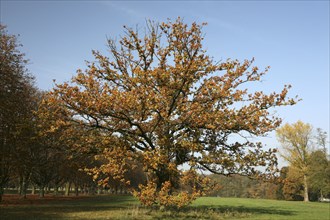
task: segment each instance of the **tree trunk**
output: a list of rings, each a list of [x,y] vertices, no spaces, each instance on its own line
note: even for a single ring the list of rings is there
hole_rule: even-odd
[[[45,192],[45,187],[40,187],[39,197],[42,198],[44,198]]]
[[[27,192],[27,186],[23,186],[25,185],[24,182],[21,189],[20,198],[22,199],[26,199],[27,197],[26,198]]]
[[[29,182],[27,177],[22,177],[20,185],[20,195],[22,199],[26,199],[27,191],[28,186]]]
[[[320,200],[323,200],[324,196],[323,198],[323,193],[321,188],[320,193]]]
[[[69,196],[70,190],[70,182],[66,182],[65,187],[65,196]]]
[[[20,197],[22,194],[22,184],[23,180],[21,176],[18,178],[18,187],[17,192]]]
[[[305,173],[303,179],[304,177],[304,202],[309,202],[308,190],[307,177]]]
[[[32,184],[32,189],[31,194],[34,195],[35,193],[35,186],[36,185]]]
[[[57,196],[58,194],[58,188],[60,188],[56,185],[54,188],[54,195]]]
[[[0,186],[0,204],[2,201],[2,197],[4,193],[4,187],[2,186]]]
[[[75,196],[78,196],[79,194],[79,188],[76,184],[75,186]]]

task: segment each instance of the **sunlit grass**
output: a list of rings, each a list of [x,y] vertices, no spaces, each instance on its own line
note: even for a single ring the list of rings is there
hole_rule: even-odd
[[[265,219],[273,220],[277,219],[308,220],[328,220],[330,216],[330,203],[314,203],[294,202],[270,200],[254,199],[226,198],[206,197],[198,199],[190,206],[180,211],[172,210],[147,209],[139,205],[138,201],[134,198],[130,196],[96,196],[94,197],[87,197],[79,200],[57,201],[53,201],[46,204],[20,205],[0,205],[1,219],[87,219],[126,219],[130,220],[134,219],[138,220],[159,219],[232,219]]]

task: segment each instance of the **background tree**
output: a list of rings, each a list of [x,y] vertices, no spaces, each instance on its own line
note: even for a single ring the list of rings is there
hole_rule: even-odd
[[[287,200],[300,201],[304,200],[304,192],[303,177],[299,171],[291,166],[289,166],[287,170],[286,177],[283,182],[283,186],[282,190],[284,199]]]
[[[316,151],[312,153],[309,166],[310,168],[309,173],[310,171],[310,180],[312,188],[316,193],[318,197],[318,199],[323,199],[324,196],[329,197],[330,197],[330,160],[329,153],[327,150],[327,145],[329,142],[327,141],[328,135],[327,137],[327,132],[323,131],[321,128],[317,128],[316,131],[316,143],[318,147]]]
[[[12,174],[14,173],[23,178],[28,178],[29,174],[29,169],[24,165],[27,149],[31,143],[31,138],[33,133],[30,126],[33,119],[32,111],[34,110],[35,96],[36,90],[33,84],[33,77],[31,76],[26,68],[27,61],[24,57],[25,55],[19,51],[19,47],[21,47],[15,35],[7,34],[6,27],[0,24],[0,109],[0,188],[0,200],[1,202],[4,187],[8,182]]]
[[[303,179],[304,195],[304,201],[309,201],[308,192],[308,169],[309,157],[312,150],[312,143],[313,135],[312,131],[313,131],[311,124],[306,124],[301,121],[299,121],[291,125],[287,124],[276,130],[277,137],[282,146],[284,150],[282,153],[282,157],[287,161],[288,161],[290,165],[290,169],[295,169],[298,174],[300,174]]]
[[[317,128],[316,130],[316,134],[317,133],[315,138],[316,138],[317,143],[319,147],[321,147],[325,154],[329,153],[327,151],[326,144],[327,146],[327,132],[323,131],[321,128]]]
[[[35,112],[38,126],[37,144],[35,146],[36,150],[33,158],[36,162],[33,171],[33,180],[35,184],[39,186],[41,193],[41,197],[43,197],[44,189],[46,186],[53,185],[56,194],[60,185],[66,183],[67,190],[66,195],[68,195],[70,186],[74,186],[76,196],[79,192],[79,188],[83,188],[84,183],[90,184],[93,178],[82,171],[86,168],[91,168],[94,164],[96,152],[93,152],[93,147],[92,136],[97,140],[97,134],[95,133],[84,131],[87,130],[78,125],[68,127],[64,123],[60,128],[62,129],[56,129],[56,123],[60,121],[67,121],[64,115],[59,111],[59,107],[55,105],[48,105],[49,97],[46,93],[44,95],[37,111]],[[87,141],[88,137],[87,135],[91,135],[89,142]]]
[[[29,100],[25,103],[25,107],[26,111],[24,120],[22,116],[21,127],[22,125],[20,135],[15,137],[16,141],[20,144],[15,148],[14,153],[15,157],[13,158],[14,168],[12,174],[12,178],[18,178],[19,182],[19,193],[22,198],[26,198],[27,190],[28,187],[31,182],[31,176],[37,161],[34,160],[34,156],[37,152],[35,147],[39,144],[37,138],[37,116],[33,113],[37,110],[43,93],[34,88],[32,88],[29,95]]]
[[[277,184],[278,187],[276,193],[276,198],[282,200],[286,199],[284,197],[284,195],[283,190],[286,178],[287,178],[287,176],[289,168],[288,166],[285,166],[280,169],[280,172]]]
[[[209,176],[213,180],[218,183],[218,188],[208,193],[209,196],[231,197],[250,198],[276,199],[280,199],[277,194],[279,186],[273,182],[267,182],[260,179],[254,179],[244,176],[239,175],[223,176],[213,174]]]
[[[262,71],[252,66],[253,60],[246,60],[242,63],[237,60],[229,60],[222,62],[214,62],[206,53],[202,46],[202,26],[194,23],[190,26],[183,23],[180,18],[175,21],[158,24],[148,21],[146,33],[141,36],[139,32],[125,27],[125,36],[121,38],[118,46],[114,40],[108,40],[110,58],[102,55],[97,51],[92,51],[97,61],[88,63],[88,70],[78,70],[71,84],[65,83],[57,86],[53,92],[53,105],[59,105],[73,124],[83,125],[100,133],[97,145],[102,151],[101,157],[107,160],[107,165],[94,169],[96,176],[102,173],[109,173],[116,178],[125,180],[124,175],[132,164],[142,164],[148,180],[146,184],[140,186],[140,191],[136,193],[142,203],[149,205],[157,204],[180,207],[187,204],[208,189],[209,180],[197,174],[198,170],[227,175],[238,173],[243,175],[256,176],[262,174],[258,166],[264,166],[265,175],[272,175],[276,170],[276,151],[272,149],[264,150],[261,143],[253,143],[248,137],[265,135],[279,126],[282,119],[269,115],[272,107],[295,104],[296,100],[287,98],[288,86],[278,93],[265,94],[260,91],[248,93],[247,86],[254,82],[258,82],[268,70]],[[191,192],[184,188],[185,184],[191,184]],[[188,172],[182,169],[182,165],[189,166]]]
[[[321,150],[317,150],[312,152],[310,156],[309,163],[308,175],[309,177],[308,181],[310,184],[310,188],[316,195],[318,197],[313,200],[329,196],[330,194],[330,161],[325,153],[323,149]]]

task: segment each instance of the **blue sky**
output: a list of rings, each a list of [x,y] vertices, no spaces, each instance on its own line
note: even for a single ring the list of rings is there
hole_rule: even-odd
[[[209,23],[204,29],[205,37],[204,44],[208,54],[218,60],[230,58],[243,60],[255,57],[256,65],[261,68],[271,65],[271,70],[257,89],[268,91],[279,91],[285,83],[294,86],[290,92],[291,97],[297,95],[304,100],[295,106],[277,110],[278,114],[284,118],[284,122],[293,123],[300,120],[321,128],[329,133],[329,1],[154,1],[5,1],[1,0],[1,22],[8,26],[8,31],[13,34],[20,34],[20,41],[24,46],[22,50],[30,60],[29,69],[36,77],[38,87],[45,90],[53,87],[53,79],[62,82],[70,79],[78,68],[85,69],[85,60],[93,60],[90,50],[95,49],[107,53],[106,42],[106,37],[118,37],[123,34],[123,25],[134,27],[138,24],[143,29],[146,19],[165,22],[167,18],[175,19],[180,16],[188,23],[195,21],[199,23],[205,22]],[[278,146],[272,133],[265,142],[272,146]]]

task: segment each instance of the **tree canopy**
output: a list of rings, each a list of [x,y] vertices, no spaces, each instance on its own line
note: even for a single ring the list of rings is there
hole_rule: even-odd
[[[61,106],[60,112],[67,118],[57,121],[55,128],[65,124],[84,126],[87,131],[98,133],[97,138],[87,135],[84,142],[91,143],[99,149],[99,158],[108,163],[89,171],[94,173],[95,177],[104,174],[110,175],[127,183],[124,177],[125,172],[138,164],[142,166],[148,180],[136,193],[142,203],[147,205],[158,204],[166,206],[181,206],[187,204],[208,189],[210,181],[197,172],[204,171],[225,175],[238,174],[251,176],[270,175],[276,171],[276,149],[263,149],[262,144],[251,141],[249,137],[263,136],[277,128],[281,122],[281,118],[273,115],[270,109],[279,106],[293,105],[297,100],[287,97],[289,86],[284,86],[282,91],[265,94],[261,91],[249,92],[248,88],[256,85],[268,71],[268,67],[261,71],[253,65],[254,60],[229,60],[216,62],[208,55],[202,45],[203,37],[202,28],[205,24],[200,25],[195,23],[187,26],[179,17],[176,21],[163,23],[148,22],[145,33],[124,26],[125,34],[118,42],[108,39],[109,56],[103,55],[98,51],[93,51],[95,62],[88,62],[86,70],[79,70],[70,83],[57,84],[46,104]],[[263,172],[258,167],[264,167]]]
[[[17,36],[8,33],[5,26],[0,23],[0,108],[0,186],[0,202],[2,197],[4,185],[8,182],[12,173],[16,172],[23,173],[26,168],[22,166],[25,154],[30,145],[31,130],[32,126],[31,125],[33,116],[32,112],[36,104],[35,96],[37,91],[34,85],[33,76],[30,75],[26,67],[27,59],[25,59],[25,54],[20,51],[21,44],[18,41]]]
[[[308,177],[308,170],[309,158],[312,151],[312,147],[313,145],[312,141],[313,137],[313,129],[311,125],[307,123],[303,123],[302,121],[298,121],[291,125],[287,123],[276,131],[277,136],[280,143],[281,143],[284,150],[282,154],[283,158],[290,163],[292,169],[295,169],[298,174],[297,176],[303,177],[304,197],[304,201],[309,201],[308,186],[307,175]]]
[[[310,185],[311,190],[317,193],[317,195],[321,200],[325,197],[329,197],[330,193],[330,159],[327,158],[327,154],[323,150],[317,150],[311,153],[309,161],[308,172],[309,179]]]

